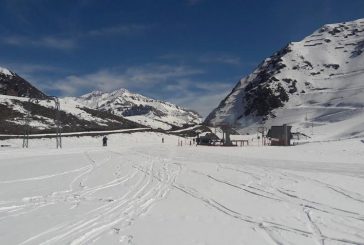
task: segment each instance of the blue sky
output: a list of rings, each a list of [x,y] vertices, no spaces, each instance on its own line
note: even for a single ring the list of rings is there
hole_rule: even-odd
[[[265,58],[291,41],[298,41],[324,24],[347,21],[364,17],[364,0],[304,0],[119,0],[62,0],[0,0],[0,66],[11,69],[47,93],[60,96],[77,96],[95,90],[109,91],[120,88],[125,88],[152,97],[173,102],[193,109],[205,116],[226,96],[240,78],[248,74]]]

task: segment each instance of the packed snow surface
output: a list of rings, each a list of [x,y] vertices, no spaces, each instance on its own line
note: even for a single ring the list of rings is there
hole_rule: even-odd
[[[292,147],[206,147],[189,145],[189,140],[183,139],[183,147],[177,146],[180,138],[148,132],[142,133],[109,135],[109,147],[101,147],[101,137],[69,137],[63,139],[64,148],[60,150],[55,149],[55,141],[51,139],[31,139],[29,149],[20,149],[21,140],[0,141],[0,145],[9,146],[0,148],[0,244],[204,244],[303,244],[364,244],[364,144],[362,139],[304,144]],[[160,143],[163,136],[166,143]]]

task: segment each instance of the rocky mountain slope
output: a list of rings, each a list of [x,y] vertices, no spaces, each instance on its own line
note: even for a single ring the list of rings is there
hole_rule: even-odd
[[[149,127],[157,129],[172,130],[180,129],[181,127],[194,124],[201,122],[198,114],[184,109],[170,103],[151,99],[141,95],[131,93],[126,90],[122,89],[109,93],[95,92],[76,98],[60,98],[61,117],[61,123],[63,128],[63,132],[73,132],[96,131],[141,128]],[[31,133],[50,133],[55,131],[55,125],[54,121],[56,114],[54,103],[47,95],[13,72],[5,68],[0,68],[0,134],[22,134],[25,128],[26,118],[30,115],[31,119],[30,121]],[[36,99],[30,102],[29,97]]]
[[[349,137],[364,134],[364,112],[363,108],[364,104],[364,18],[350,22],[325,25],[299,42],[293,42],[263,61],[252,73],[238,82],[231,92],[205,120],[205,124],[217,125],[226,124],[235,126],[248,131],[254,131],[259,126],[267,126],[284,123],[292,124],[297,130],[306,131],[313,131],[314,127],[317,134],[326,134],[331,138]]]
[[[0,134],[12,134],[21,135],[24,131],[26,122],[28,115],[30,118],[30,127],[31,133],[55,133],[55,120],[56,114],[54,102],[45,94],[33,86],[15,73],[4,68],[0,68]],[[102,111],[94,110],[76,102],[60,99],[60,105],[61,109],[60,116],[63,132],[101,131],[106,130],[112,130],[136,128],[142,128],[144,126],[121,117],[110,113],[106,111]],[[29,97],[34,98],[30,103]]]
[[[170,103],[146,97],[142,95],[131,92],[125,89],[120,89],[109,93],[105,92],[95,91],[77,98],[64,98],[67,100],[73,100],[90,108],[104,111],[108,111],[116,115],[124,117],[132,121],[154,128],[160,128],[166,130],[177,128],[186,125],[197,124],[201,122],[200,116],[195,112],[183,108]]]
[[[47,96],[28,82],[15,73],[5,68],[0,67],[0,94],[4,95],[8,95],[22,97],[29,97],[40,99],[45,99]]]
[[[0,95],[0,134],[14,134],[18,135],[24,132],[27,115],[30,115],[30,123],[31,133],[54,133],[56,128],[54,120],[56,116],[55,106],[53,100],[39,100],[35,102],[29,102],[28,98],[2,95]],[[78,103],[60,99],[60,105],[61,109],[60,116],[62,128],[62,132],[73,132],[96,131],[113,130],[139,128],[143,128],[144,126],[121,117],[112,114],[108,112],[104,112],[88,108]]]

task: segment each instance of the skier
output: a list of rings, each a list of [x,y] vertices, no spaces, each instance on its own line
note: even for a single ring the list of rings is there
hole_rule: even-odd
[[[107,141],[108,139],[105,135],[102,140],[104,148],[106,145],[107,147]]]
[[[164,138],[162,136],[162,143],[164,143]]]
[[[199,135],[197,135],[196,142],[196,146],[200,144],[200,140]]]

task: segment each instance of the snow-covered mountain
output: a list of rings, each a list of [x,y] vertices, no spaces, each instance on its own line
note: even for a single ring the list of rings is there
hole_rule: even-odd
[[[342,23],[325,25],[299,42],[293,42],[263,61],[252,73],[238,82],[231,92],[206,119],[205,123],[215,125],[227,124],[236,126],[248,131],[252,131],[262,124],[266,126],[284,123],[292,124],[296,130],[305,131],[314,131],[319,134],[327,135],[324,137],[337,138],[364,135],[364,27],[364,18],[355,21]]]
[[[5,68],[0,68],[0,134],[12,134],[21,135],[24,131],[27,118],[30,117],[30,127],[31,133],[54,133],[56,128],[54,120],[56,116],[55,105],[53,101],[45,94],[15,73]],[[144,126],[108,112],[94,110],[74,101],[65,99],[60,99],[60,108],[61,106],[60,118],[63,132],[73,132],[92,131],[113,130],[139,128],[145,127]],[[29,97],[37,99],[29,102]]]
[[[150,127],[157,129],[160,128],[165,130],[176,129],[186,125],[196,124],[201,122],[200,116],[196,113],[182,108],[167,102],[160,101],[148,98],[138,94],[134,94],[124,89],[122,89],[109,93],[93,92],[77,98],[68,97],[64,98],[60,98],[61,114],[61,119],[64,132],[87,131],[95,131]],[[29,113],[31,116],[30,124],[32,133],[42,133],[53,132],[55,127],[54,120],[55,115],[54,102],[49,100],[48,96],[15,73],[5,68],[0,68],[0,133],[11,134],[19,134],[23,133],[26,118]],[[38,101],[29,102],[29,97],[37,99]]]
[[[66,99],[75,101],[93,109],[112,112],[113,114],[125,117],[130,120],[156,129],[159,128],[166,130],[172,129],[174,127],[181,127],[187,124],[197,124],[201,122],[201,117],[195,112],[183,108],[170,103],[146,97],[142,95],[131,92],[125,89],[120,89],[112,92],[105,92],[95,91],[76,98],[66,98]]]
[[[28,96],[39,99],[45,99],[47,96],[24,79],[15,73],[5,68],[0,67],[0,94],[7,95],[22,97],[26,97]]]
[[[28,114],[30,117],[30,124],[29,124],[31,133],[54,133],[56,128],[54,120],[56,116],[55,106],[53,101],[47,99],[29,102],[29,98],[3,95],[0,95],[0,134],[12,134],[19,135],[23,134]],[[78,102],[60,99],[60,118],[63,132],[74,132],[97,131],[114,130],[140,128],[145,128],[144,126],[108,112],[104,112],[88,108]]]

